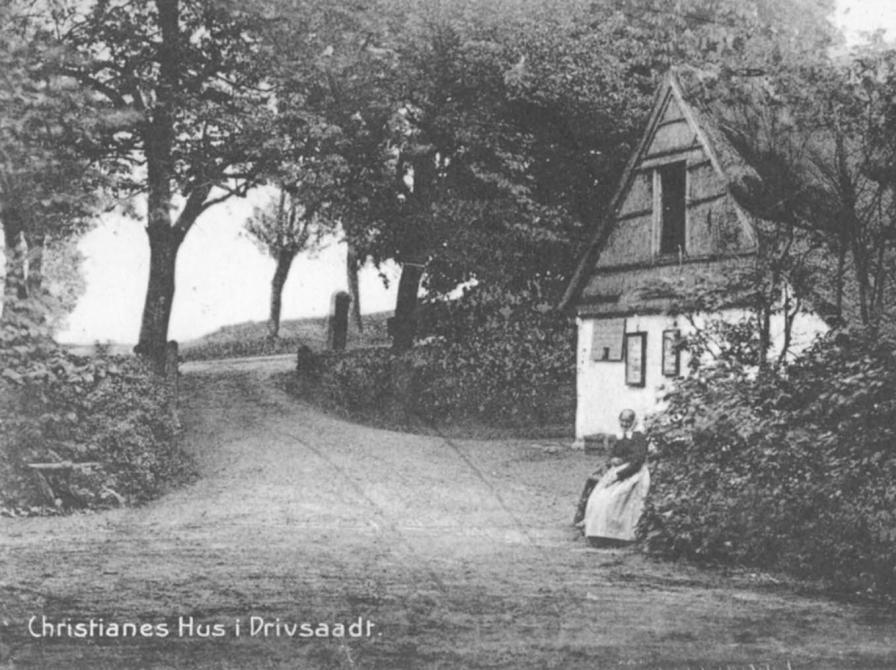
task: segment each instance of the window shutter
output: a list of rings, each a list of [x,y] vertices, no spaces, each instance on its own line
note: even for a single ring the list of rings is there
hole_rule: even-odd
[[[596,319],[593,323],[593,334],[591,352],[591,360],[596,361],[623,361],[623,348],[625,328],[625,318],[615,319]]]

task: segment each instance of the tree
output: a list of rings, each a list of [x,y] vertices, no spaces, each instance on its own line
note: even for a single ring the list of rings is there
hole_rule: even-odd
[[[787,231],[790,252],[816,251],[803,285],[818,307],[837,322],[877,327],[893,305],[887,290],[894,278],[894,170],[896,151],[892,131],[895,54],[887,49],[870,48],[839,62],[819,61],[763,78],[751,88],[760,91],[760,104],[751,103],[753,111],[728,120],[727,133],[758,173],[760,180],[741,189],[741,202],[760,217],[774,223],[779,233]],[[720,87],[724,101],[744,99],[743,86],[733,88],[730,81]]]
[[[361,310],[360,289],[359,278],[360,262],[352,244],[348,241],[347,245],[346,266],[347,284],[348,290],[351,300],[351,314],[359,333],[363,332],[363,323]]]
[[[92,152],[96,138],[118,128],[118,118],[107,111],[94,96],[82,90],[60,71],[65,52],[58,40],[43,29],[45,22],[34,10],[40,4],[13,2],[0,9],[3,37],[0,41],[0,67],[2,80],[0,99],[4,112],[0,125],[0,220],[3,226],[6,261],[3,308],[6,313],[16,301],[29,297],[40,297],[43,289],[43,255],[46,244],[79,234],[90,224],[100,205],[99,194],[104,184],[104,176],[97,168]]]
[[[150,271],[137,350],[162,366],[175,286],[175,265],[179,247],[199,217],[211,207],[233,196],[242,196],[259,181],[266,163],[276,158],[278,138],[273,125],[272,92],[266,78],[272,56],[262,37],[266,24],[262,16],[232,3],[203,0],[136,0],[129,2],[97,0],[75,4],[56,16],[60,35],[78,56],[68,61],[66,72],[89,90],[101,95],[118,110],[136,115],[136,122],[107,138],[103,148],[108,163],[116,168],[116,188],[124,195],[146,197],[146,228],[150,249]]]
[[[246,223],[246,229],[262,250],[269,254],[275,261],[276,265],[271,284],[270,306],[268,325],[268,338],[276,339],[279,331],[283,289],[295,257],[302,252],[312,252],[318,249],[324,236],[332,231],[332,226],[316,206],[301,204],[296,194],[281,186],[278,194],[265,205],[256,208],[253,215]]]
[[[807,178],[824,196],[815,202],[825,204],[828,216],[816,206],[813,211],[826,225],[824,229],[831,247],[837,255],[837,303],[841,314],[845,285],[846,257],[851,260],[859,319],[863,325],[879,328],[886,312],[894,306],[888,287],[892,287],[896,276],[896,144],[893,138],[893,121],[896,116],[896,50],[872,48],[859,53],[856,58],[817,79],[819,93],[826,94],[825,105],[818,107],[802,106],[803,116],[813,123],[806,168]]]
[[[665,4],[646,2],[531,1],[422,3],[382,0],[369,15],[354,16],[355,24],[321,46],[321,51],[295,79],[307,105],[339,130],[341,142],[336,149],[348,165],[333,202],[355,251],[377,263],[391,258],[402,266],[393,330],[395,348],[406,349],[413,341],[416,304],[421,286],[436,294],[452,290],[460,281],[490,281],[511,289],[534,277],[562,278],[573,266],[579,243],[607,207],[623,164],[637,138],[657,80],[669,66],[686,60],[746,70],[775,66],[800,54],[824,49],[833,38],[824,17],[832,5],[829,0],[792,0],[787,3],[690,0],[671,10]]]
[[[328,3],[313,14],[298,12],[287,4],[278,7],[285,29],[277,35],[279,99],[283,123],[294,128],[294,118],[301,126],[287,132],[293,138],[294,158],[299,164],[313,161],[324,168],[316,173],[329,176],[326,183],[317,182],[311,199],[326,203],[330,220],[339,222],[347,247],[346,272],[354,319],[360,331],[362,326],[358,290],[358,271],[370,257],[377,264],[391,257],[373,242],[377,232],[385,227],[395,211],[396,198],[393,148],[391,144],[391,121],[400,105],[397,55],[390,45],[398,39],[394,24],[403,24],[396,3],[384,1],[376,3],[364,10],[338,3]],[[300,42],[291,37],[300,29],[315,34],[315,40]],[[308,126],[304,120],[310,116],[316,123]]]
[[[57,332],[65,327],[67,318],[74,310],[80,298],[84,295],[87,285],[82,272],[82,264],[85,258],[78,248],[78,237],[70,237],[50,241],[45,249],[41,268],[42,288],[51,299],[49,316],[51,327]]]

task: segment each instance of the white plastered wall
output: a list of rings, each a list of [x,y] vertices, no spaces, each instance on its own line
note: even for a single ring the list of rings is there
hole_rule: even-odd
[[[661,315],[636,315],[625,318],[625,332],[646,332],[645,387],[628,386],[625,382],[625,362],[591,361],[591,352],[594,318],[578,318],[577,375],[576,446],[582,446],[584,436],[600,433],[615,433],[619,430],[618,415],[624,409],[635,410],[640,425],[645,415],[662,409],[662,397],[674,380],[662,375],[662,334],[664,330],[678,329],[684,337],[706,322],[708,317],[699,315],[690,318]],[[797,354],[811,344],[818,335],[826,331],[827,327],[822,319],[813,313],[800,313],[794,322],[790,352]],[[783,342],[784,324],[783,315],[777,314],[772,317],[770,330],[773,344],[772,355],[776,356]],[[749,314],[743,309],[731,309],[712,315],[713,319],[721,318],[734,322],[744,319]],[[681,374],[686,374],[688,369],[687,352],[681,352],[680,363]]]

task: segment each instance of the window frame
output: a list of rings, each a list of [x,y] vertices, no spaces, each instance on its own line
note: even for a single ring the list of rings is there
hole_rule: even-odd
[[[687,255],[687,235],[688,225],[687,196],[689,183],[688,170],[688,164],[686,159],[676,159],[655,166],[653,170],[653,203],[655,232],[654,239],[655,256],[668,257],[673,257],[679,254]],[[663,249],[664,232],[666,223],[664,204],[663,172],[672,170],[672,169],[681,169],[682,180],[681,225],[677,237],[680,243],[675,250]]]
[[[674,378],[680,376],[680,365],[681,351],[680,347],[681,337],[681,333],[680,329],[675,328],[673,329],[665,329],[662,333],[662,373],[664,377],[670,377]]]
[[[608,351],[608,357],[598,357],[595,343],[598,325],[602,321],[616,321],[616,319],[595,319],[592,328],[589,357],[592,363],[619,363],[624,361],[625,357],[625,344],[624,340],[626,332],[626,321],[623,317],[620,324],[616,324],[619,329],[618,357],[612,357],[612,351]],[[603,348],[608,350],[608,347]]]
[[[646,386],[647,352],[647,331],[625,332],[625,384],[628,386],[642,388]],[[635,360],[631,355],[633,351],[638,351],[640,366],[639,368],[634,367]]]

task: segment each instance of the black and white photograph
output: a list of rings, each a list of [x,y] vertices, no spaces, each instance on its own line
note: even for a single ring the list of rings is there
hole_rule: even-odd
[[[0,670],[595,670],[882,670],[896,667],[896,3],[891,0],[0,0],[0,640]]]

